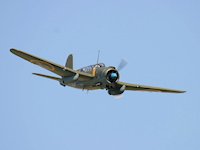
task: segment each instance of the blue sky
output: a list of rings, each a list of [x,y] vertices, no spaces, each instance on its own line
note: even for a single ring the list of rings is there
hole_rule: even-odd
[[[177,150],[200,149],[200,94],[199,89],[200,81],[199,60],[200,38],[200,2],[196,0],[150,0],[131,1],[123,0],[91,1],[69,0],[45,1],[22,0],[14,1],[8,0],[0,3],[0,16],[1,20],[0,27],[0,60],[1,76],[0,81],[1,85],[0,96],[0,149],[5,150],[51,150],[55,149],[62,150],[66,149],[75,150],[81,149],[92,150],[112,149],[117,150],[125,149],[130,150]],[[128,65],[120,72],[122,81],[141,84],[186,90],[187,93],[178,95],[174,94],[131,92],[125,92],[123,99],[118,100],[108,95],[106,91],[92,91],[88,92],[60,86],[57,82],[33,76],[32,72],[42,73],[52,75],[52,73],[12,55],[8,49],[16,48],[60,64],[64,65],[68,54],[74,53],[74,65],[76,69],[96,63],[98,49],[101,50],[100,61],[107,65],[117,66],[122,58],[128,61]]]

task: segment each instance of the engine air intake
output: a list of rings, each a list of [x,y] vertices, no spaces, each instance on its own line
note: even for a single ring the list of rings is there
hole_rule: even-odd
[[[108,70],[107,76],[107,80],[112,83],[117,81],[119,78],[119,73],[115,70],[110,70],[109,72]]]

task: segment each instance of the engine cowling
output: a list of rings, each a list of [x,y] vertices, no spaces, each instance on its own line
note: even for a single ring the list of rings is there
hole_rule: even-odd
[[[113,69],[112,69],[108,71],[107,70],[106,79],[107,81],[111,83],[117,82],[119,79],[119,74],[117,70]]]
[[[97,76],[97,77],[99,80],[101,82],[105,85],[109,85],[114,83],[118,81],[119,79],[119,74],[117,70],[113,67],[103,67],[101,68],[96,68],[95,72]]]

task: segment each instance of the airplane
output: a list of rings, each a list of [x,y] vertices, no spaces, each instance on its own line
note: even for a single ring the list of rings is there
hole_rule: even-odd
[[[73,67],[73,56],[71,53],[68,57],[65,66],[62,66],[52,62],[46,60],[16,49],[13,48],[9,50],[14,54],[32,63],[50,71],[56,74],[61,77],[57,77],[36,73],[32,73],[35,75],[57,81],[63,86],[68,86],[79,89],[86,90],[94,90],[105,89],[107,90],[109,95],[119,95],[123,93],[125,92],[123,91],[141,91],[154,92],[175,93],[183,93],[187,91],[185,91],[155,87],[136,84],[131,84],[119,81],[119,77],[120,77],[118,70],[120,70],[112,66],[106,67],[104,63],[99,63],[92,65],[76,70]]]

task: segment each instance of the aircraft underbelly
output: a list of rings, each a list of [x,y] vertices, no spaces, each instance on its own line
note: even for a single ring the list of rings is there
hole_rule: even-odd
[[[79,89],[94,90],[100,89],[102,88],[98,86],[97,87],[95,83],[91,82],[91,83],[83,81],[82,82],[80,81],[76,81],[78,82],[68,83],[67,86],[68,86]]]

